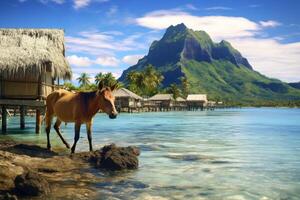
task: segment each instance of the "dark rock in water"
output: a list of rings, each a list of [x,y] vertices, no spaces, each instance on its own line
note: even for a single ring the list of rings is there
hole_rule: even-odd
[[[140,152],[138,148],[133,146],[125,147],[118,147],[114,144],[104,146],[102,149],[95,151],[91,152],[87,152],[77,153],[73,155],[72,154],[72,158],[81,159],[88,161],[93,164],[98,168],[100,168],[113,171],[127,169],[137,169],[138,167],[138,157],[140,154]]]
[[[49,194],[50,192],[50,188],[48,183],[45,179],[35,172],[28,171],[18,176],[17,176],[15,180],[15,191],[18,195],[23,196],[37,196],[43,194]]]
[[[130,147],[118,147],[114,144],[110,145],[104,146],[101,150],[101,160],[98,167],[110,170],[134,169],[138,169],[138,160],[137,156],[139,156],[140,152],[136,147],[128,146]]]

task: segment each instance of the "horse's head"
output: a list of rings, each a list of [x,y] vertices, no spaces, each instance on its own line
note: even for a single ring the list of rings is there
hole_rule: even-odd
[[[116,87],[117,84],[114,85],[110,87],[105,87],[103,81],[101,81],[98,86],[98,90],[97,95],[99,95],[100,99],[99,104],[100,109],[110,116],[109,117],[109,118],[114,119],[117,117],[118,112],[116,111],[115,104],[114,105],[115,98],[112,92]]]

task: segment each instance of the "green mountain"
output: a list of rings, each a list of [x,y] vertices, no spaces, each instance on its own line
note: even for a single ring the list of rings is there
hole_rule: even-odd
[[[166,87],[172,83],[180,84],[180,78],[184,76],[187,77],[190,87],[190,93],[207,93],[210,99],[221,99],[225,101],[229,101],[249,103],[255,103],[263,101],[287,101],[300,100],[300,90],[276,79],[269,78],[255,71],[249,63],[246,58],[243,57],[239,51],[232,47],[230,43],[224,40],[219,43],[215,43],[205,31],[194,31],[188,28],[183,24],[168,27],[163,37],[159,41],[155,41],[151,44],[148,55],[139,60],[137,64],[132,66],[125,70],[119,80],[126,83],[126,74],[133,70],[139,71],[144,69],[148,64],[152,65],[164,75],[163,87]]]
[[[292,87],[293,87],[297,89],[300,89],[300,82],[296,82],[294,83],[287,83]]]

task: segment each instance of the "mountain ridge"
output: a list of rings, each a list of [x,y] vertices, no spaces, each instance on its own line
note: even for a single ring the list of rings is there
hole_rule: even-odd
[[[186,77],[191,87],[189,92],[198,93],[207,93],[212,99],[223,99],[231,101],[245,101],[249,102],[262,99],[269,100],[273,98],[287,100],[300,100],[300,90],[292,87],[276,79],[272,79],[265,76],[254,70],[251,65],[245,57],[227,41],[223,40],[218,43],[213,42],[209,35],[203,31],[196,31],[189,29],[183,24],[179,24],[167,28],[165,33],[161,39],[152,42],[148,54],[139,60],[137,64],[132,66],[125,70],[119,80],[126,83],[126,74],[130,71],[134,70],[141,71],[149,64],[153,65],[156,69],[162,73],[165,78],[162,84],[166,87],[173,83],[180,84],[180,77]]]

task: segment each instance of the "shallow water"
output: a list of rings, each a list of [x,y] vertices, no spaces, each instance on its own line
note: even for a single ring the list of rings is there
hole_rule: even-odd
[[[143,113],[129,114],[122,113],[113,121],[103,114],[99,114],[94,118],[93,135],[94,149],[99,148],[105,144],[114,143],[121,146],[135,145],[141,148],[140,165],[139,170],[112,174],[92,171],[104,179],[95,185],[99,190],[99,199],[300,199],[300,109],[266,108],[246,108],[244,109],[230,109],[210,111],[186,112]],[[18,128],[19,118],[9,118],[9,134],[0,136],[3,139],[12,138],[18,140],[23,140],[45,145],[46,141],[45,133],[38,135],[34,134],[34,118],[27,117],[27,129],[21,132]],[[85,126],[81,130],[81,136],[76,151],[87,151],[88,147]],[[72,145],[73,139],[73,124],[62,125],[63,134]],[[57,148],[65,147],[52,128],[51,136],[53,145]]]

